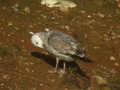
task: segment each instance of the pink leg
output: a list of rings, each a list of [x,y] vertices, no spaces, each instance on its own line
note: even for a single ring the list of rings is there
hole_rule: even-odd
[[[64,61],[63,65],[63,69],[58,72],[60,77],[62,77],[66,72],[65,71],[66,67],[66,63]]]
[[[56,58],[56,65],[55,69],[51,71],[51,70],[47,72],[52,73],[57,73],[59,61],[59,58]]]

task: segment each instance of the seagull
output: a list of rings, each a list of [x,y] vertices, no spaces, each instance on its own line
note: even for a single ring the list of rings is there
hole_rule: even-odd
[[[45,50],[49,53],[53,55],[56,59],[56,64],[54,72],[57,72],[59,63],[60,59],[61,60],[65,61],[63,64],[62,74],[63,73],[65,73],[66,65],[66,63],[65,62],[70,62],[75,61],[75,57],[83,58],[86,57],[85,52],[83,48],[80,48],[79,44],[78,44],[77,40],[76,40],[70,35],[66,33],[62,32],[58,30],[54,30],[46,29],[45,31],[41,32],[35,32],[37,33],[30,32],[31,36],[32,34],[31,40],[32,44],[37,47],[41,48]]]

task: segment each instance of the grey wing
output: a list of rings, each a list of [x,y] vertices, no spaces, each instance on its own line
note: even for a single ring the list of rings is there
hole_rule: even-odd
[[[67,54],[74,55],[75,54],[77,50],[77,45],[78,47],[76,40],[73,40],[75,39],[70,36],[66,34],[59,32],[61,33],[55,33],[51,34],[48,40],[49,45],[55,50],[59,53],[63,54]]]

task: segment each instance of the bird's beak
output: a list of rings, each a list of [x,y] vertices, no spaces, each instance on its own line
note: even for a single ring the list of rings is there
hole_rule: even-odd
[[[34,33],[33,32],[29,32],[29,34],[34,35]]]

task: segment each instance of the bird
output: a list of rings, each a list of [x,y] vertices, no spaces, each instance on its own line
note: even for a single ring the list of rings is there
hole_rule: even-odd
[[[33,33],[34,32],[28,32],[32,35],[31,40],[32,44],[37,47],[41,48],[45,50],[56,58],[56,64],[55,68],[53,72],[57,72],[58,70],[59,61],[62,61],[60,60],[64,61],[63,64],[62,74],[63,73],[65,73],[66,67],[66,62],[72,62],[76,60],[75,57],[81,58],[85,58],[86,56],[84,48],[80,47],[78,41],[72,36],[66,33],[59,30],[55,30],[45,29],[45,31]]]

